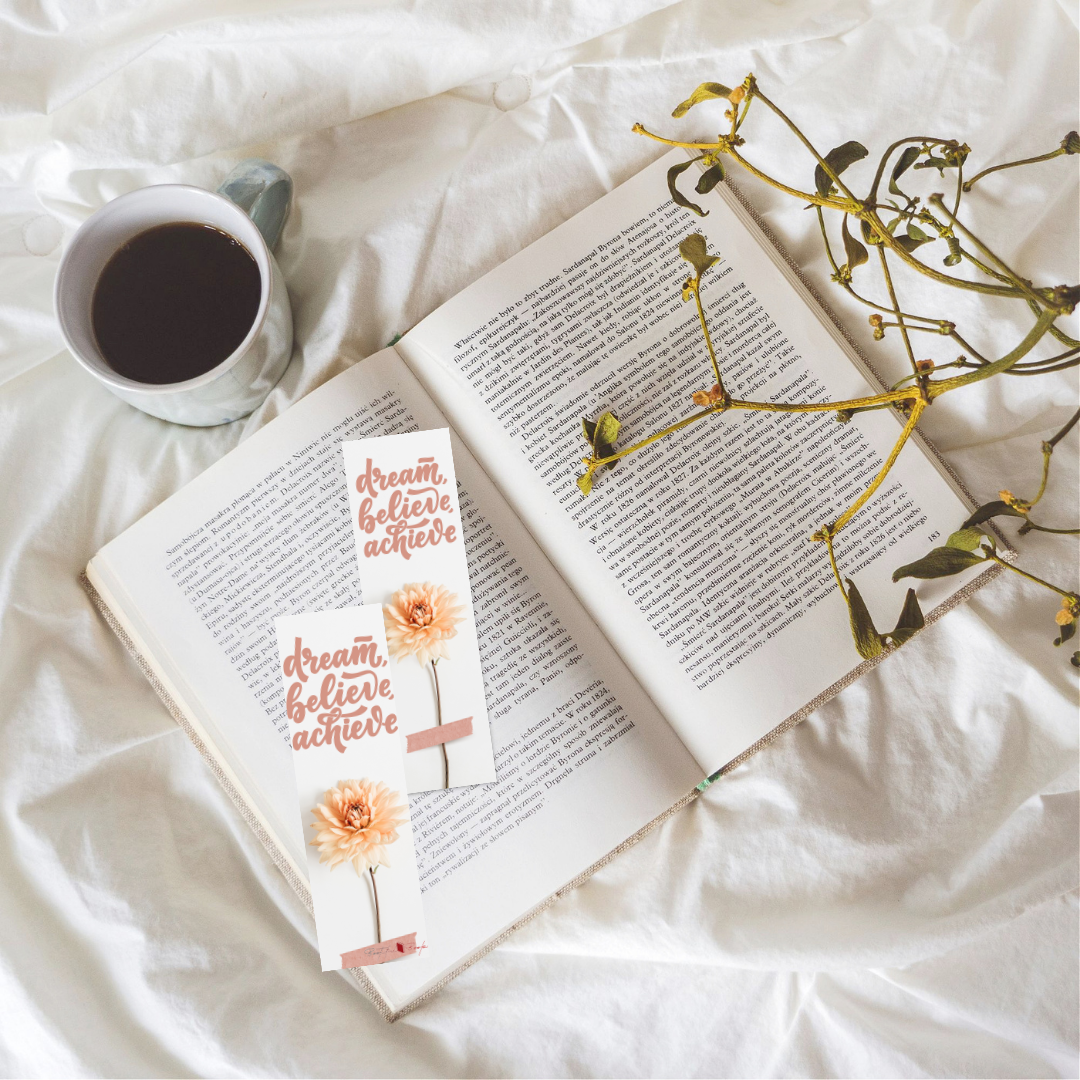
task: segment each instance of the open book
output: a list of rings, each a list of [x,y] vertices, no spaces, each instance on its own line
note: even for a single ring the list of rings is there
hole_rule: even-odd
[[[877,471],[900,431],[892,410],[867,413],[842,426],[829,414],[726,414],[665,439],[601,475],[587,499],[574,483],[585,451],[580,418],[613,409],[628,432],[647,434],[689,413],[691,392],[713,382],[693,306],[681,302],[679,239],[699,230],[720,258],[703,291],[729,389],[742,398],[846,399],[876,390],[876,379],[734,192],[721,183],[703,220],[671,204],[665,183],[668,155],[456,296],[398,341],[312,392],[100,551],[86,568],[91,593],[297,891],[307,898],[303,832],[297,811],[273,617],[362,603],[339,442],[377,434],[450,426],[496,763],[496,783],[413,796],[411,806],[428,939],[418,958],[352,973],[390,1020],[428,996],[557,896],[694,796],[697,788],[800,719],[872,665],[858,659],[823,545],[809,542],[810,532],[838,515]],[[957,528],[971,509],[957,483],[930,449],[916,439],[901,457],[872,506],[839,536],[838,557],[873,611],[898,613],[904,596],[889,575]],[[992,570],[917,585],[929,622],[990,577]]]

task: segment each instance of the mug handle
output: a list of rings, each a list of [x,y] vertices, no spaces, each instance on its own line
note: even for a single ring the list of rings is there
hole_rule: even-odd
[[[247,213],[262,235],[269,249],[273,251],[279,239],[291,207],[293,184],[291,177],[282,169],[265,160],[252,158],[243,161],[232,170],[216,191],[230,200]]]

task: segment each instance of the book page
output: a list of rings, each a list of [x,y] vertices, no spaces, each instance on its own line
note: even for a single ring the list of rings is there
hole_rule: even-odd
[[[863,375],[772,261],[761,240],[717,193],[705,198],[705,219],[671,203],[666,184],[666,168],[684,158],[678,150],[662,159],[471,286],[409,332],[398,347],[707,773],[729,762],[858,666],[843,599],[834,584],[824,545],[808,539],[815,529],[836,519],[879,471],[902,427],[889,411],[860,414],[843,426],[830,414],[727,413],[690,427],[597,474],[592,494],[583,497],[575,482],[587,451],[581,421],[611,409],[623,423],[617,444],[623,447],[698,411],[690,395],[715,383],[694,304],[680,299],[689,266],[678,254],[679,240],[700,231],[720,261],[707,275],[702,293],[728,391],[738,398],[777,402],[841,400],[872,392]],[[883,631],[893,627],[908,587],[891,584],[891,570],[917,558],[960,526],[968,510],[921,449],[910,445],[871,505],[842,532],[835,546],[842,572],[854,580]],[[917,584],[925,612],[957,588],[967,577]]]
[[[451,437],[496,764],[496,783],[415,796],[410,801],[427,935],[419,956],[368,974],[396,1009],[671,806],[701,779],[701,771],[463,444]],[[340,444],[345,439],[447,426],[445,420],[393,349],[383,351],[349,369],[294,406],[103,549],[91,564],[90,575],[162,677],[303,879],[307,878],[273,621],[276,616],[361,604]]]

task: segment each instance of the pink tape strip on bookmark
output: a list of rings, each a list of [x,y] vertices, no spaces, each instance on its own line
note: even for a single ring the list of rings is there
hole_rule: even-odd
[[[473,733],[472,716],[447,724],[437,726],[407,735],[407,753],[411,753],[428,747],[456,740]]]
[[[341,954],[342,968],[375,965],[407,956],[416,952],[416,934],[414,932],[407,935]]]

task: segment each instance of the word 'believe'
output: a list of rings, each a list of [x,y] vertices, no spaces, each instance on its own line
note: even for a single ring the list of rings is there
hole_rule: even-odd
[[[362,704],[377,699],[393,700],[390,678],[380,679],[375,670],[386,665],[371,637],[356,637],[351,647],[316,655],[304,646],[300,637],[295,637],[294,650],[283,662],[283,671],[289,682],[286,699],[286,713],[293,722],[301,723],[313,713],[319,726],[295,731],[292,738],[293,748],[297,750],[333,745],[339,752],[345,753],[346,742],[367,736],[372,737],[383,732],[394,734],[397,730],[396,713],[384,714],[381,706]],[[323,675],[318,693],[303,695],[309,675]]]
[[[408,560],[415,549],[456,541],[458,533],[457,526],[445,523],[440,514],[454,513],[449,494],[439,494],[438,487],[445,484],[446,480],[432,457],[418,458],[416,466],[384,474],[368,457],[364,472],[357,477],[355,484],[358,492],[366,496],[359,505],[358,522],[361,533],[368,535],[375,533],[377,526],[383,526],[383,536],[364,541],[364,556],[371,557],[396,552]],[[392,492],[385,507],[373,510],[380,495],[388,490]]]

